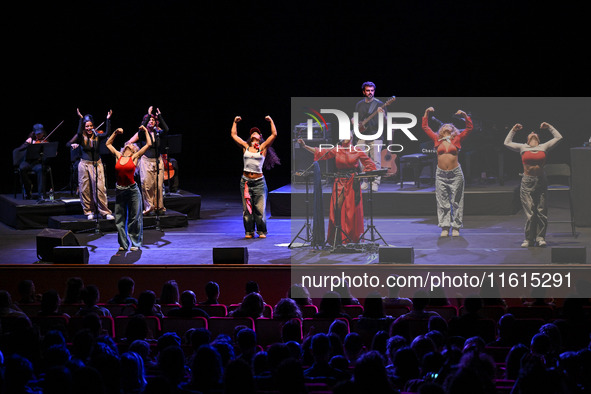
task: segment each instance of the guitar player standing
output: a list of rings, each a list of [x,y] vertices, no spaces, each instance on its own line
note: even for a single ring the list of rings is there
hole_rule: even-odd
[[[358,118],[361,122],[377,111],[382,112],[384,117],[386,116],[383,102],[375,98],[375,91],[376,87],[374,83],[369,81],[362,84],[362,93],[365,98],[361,100],[355,105],[355,110],[358,114]],[[381,146],[383,146],[383,139],[367,140],[360,140],[356,143],[359,145],[367,145],[371,148],[366,152],[375,164],[377,170],[381,169]],[[378,129],[379,116],[375,116],[365,124],[365,131],[359,130],[365,135],[372,135],[376,133]],[[372,191],[377,192],[379,188],[381,177],[376,177],[372,182]],[[369,186],[368,182],[364,180],[361,185],[362,190],[366,190]],[[384,125],[386,124],[384,118]]]

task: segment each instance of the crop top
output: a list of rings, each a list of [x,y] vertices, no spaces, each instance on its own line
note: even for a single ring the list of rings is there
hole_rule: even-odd
[[[434,147],[439,155],[446,153],[457,155],[459,150],[461,149],[461,143],[466,136],[473,130],[473,124],[471,118],[467,115],[465,119],[466,124],[466,128],[460,133],[447,139],[450,144],[446,147],[441,143],[446,139],[440,139],[438,134],[431,129],[428,124],[428,117],[422,117],[422,127],[426,134],[432,139],[434,143]]]
[[[515,130],[511,129],[504,142],[504,145],[511,150],[520,152],[523,164],[528,165],[537,165],[544,166],[546,158],[546,153],[551,149],[562,139],[561,135],[553,126],[549,125],[548,130],[552,133],[553,138],[545,143],[535,146],[531,146],[525,143],[517,143],[513,142],[513,138],[516,132]]]
[[[244,164],[243,171],[248,172],[262,174],[263,172],[263,165],[265,158],[260,152],[253,153],[246,149],[243,156]]]
[[[129,157],[127,162],[122,165],[120,160],[124,157],[122,155],[117,161],[115,165],[116,177],[116,184],[119,186],[126,187],[135,184],[134,175],[136,167],[132,159]]]

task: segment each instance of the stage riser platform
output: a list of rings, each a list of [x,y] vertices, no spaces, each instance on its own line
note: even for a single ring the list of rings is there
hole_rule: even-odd
[[[432,187],[430,191],[400,191],[390,190],[373,193],[373,210],[374,216],[429,216],[436,215],[436,199]],[[506,189],[508,190],[473,191],[466,189],[464,197],[464,215],[511,215],[517,213],[521,208],[518,188]],[[269,202],[271,209],[271,215],[275,217],[288,216],[300,217],[306,215],[306,193],[299,192],[291,193],[282,188],[269,193]],[[324,214],[328,215],[331,206],[330,201],[331,193],[323,190],[323,202]],[[365,217],[369,213],[368,192],[364,192],[363,196]],[[313,196],[310,192],[309,199],[310,216],[313,209]]]
[[[86,217],[78,215],[79,216],[58,216],[50,217],[48,221],[48,228],[68,230],[75,232],[88,232],[96,228],[96,222],[93,220],[87,220]],[[159,217],[159,226],[162,228],[171,228],[188,227],[188,222],[187,215],[167,209],[166,214]],[[99,229],[103,232],[109,232],[116,231],[115,221],[111,220],[99,219]],[[143,221],[144,228],[156,227],[157,216],[144,216]]]
[[[79,216],[83,215],[82,208],[79,201],[68,194],[56,195],[56,201],[52,203],[48,202],[38,203],[34,200],[23,200],[19,195],[15,199],[13,195],[0,195],[0,221],[7,225],[16,229],[40,229],[49,227],[49,222],[51,217],[75,216]],[[179,191],[177,194],[164,197],[164,205],[168,210],[185,215],[187,220],[200,219],[201,200],[201,196],[193,194],[189,192]],[[108,207],[114,211],[115,201],[114,191],[110,190],[108,194]],[[168,222],[171,224],[176,222]]]

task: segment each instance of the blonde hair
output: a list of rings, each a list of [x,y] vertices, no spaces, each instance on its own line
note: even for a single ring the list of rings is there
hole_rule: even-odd
[[[137,144],[126,144],[120,149],[120,153],[123,154],[125,150],[125,149],[129,148],[132,150],[132,154],[134,154],[138,152],[139,150],[139,146],[138,148]]]
[[[440,133],[445,130],[446,131],[450,130],[449,131],[451,136],[459,134],[459,130],[456,127],[456,126],[451,123],[444,123],[446,124],[442,124],[438,131],[438,136],[439,136],[443,135]]]

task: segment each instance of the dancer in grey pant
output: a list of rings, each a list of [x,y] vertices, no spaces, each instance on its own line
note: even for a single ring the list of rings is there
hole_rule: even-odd
[[[459,236],[459,230],[463,225],[464,178],[458,159],[458,154],[461,148],[461,142],[473,129],[472,119],[464,112],[459,110],[455,113],[466,121],[466,128],[461,132],[452,124],[442,124],[436,134],[429,126],[429,120],[434,109],[431,107],[426,110],[422,120],[422,127],[426,134],[433,140],[438,159],[435,181],[435,189],[437,205],[438,225],[442,228],[441,237],[448,236],[450,227],[452,231],[452,236]]]
[[[539,129],[551,131],[553,138],[545,143],[541,144],[538,134],[532,131],[527,137],[527,143],[512,142],[516,132],[523,129],[522,124],[516,124],[510,131],[505,140],[504,145],[508,148],[521,154],[524,171],[521,183],[520,194],[522,206],[526,216],[525,233],[525,239],[521,246],[526,247],[537,245],[543,247],[547,245],[545,239],[548,221],[546,200],[547,184],[544,167],[547,156],[546,153],[556,145],[562,138],[561,134],[550,124],[543,122]]]

